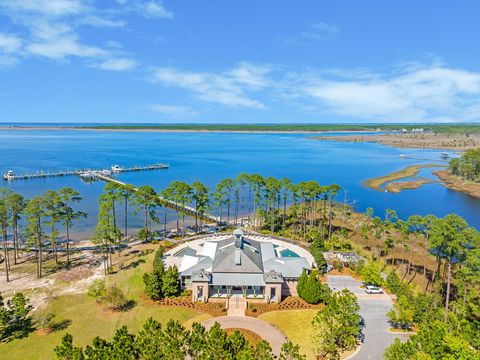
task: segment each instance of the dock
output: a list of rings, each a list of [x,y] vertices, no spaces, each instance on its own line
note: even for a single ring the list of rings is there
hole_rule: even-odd
[[[223,223],[220,217],[207,213],[200,213],[193,207],[187,205],[181,204],[158,195],[158,199],[160,204],[171,209],[179,211],[187,215],[194,217],[196,216],[200,219],[212,222],[219,224]],[[126,186],[127,184],[119,180],[115,179],[110,176],[99,174],[98,173],[97,178],[106,182],[110,182],[115,183],[121,186]],[[134,191],[138,190],[134,186]]]
[[[11,170],[3,175],[3,179],[7,181],[35,179],[53,177],[78,176],[84,179],[96,179],[98,174],[106,175],[110,175],[113,173],[132,172],[158,170],[170,168],[168,164],[158,163],[158,164],[131,166],[133,167],[122,167],[118,165],[111,166],[111,169],[86,169],[64,170],[47,172],[43,171],[35,172],[37,173],[16,174]]]

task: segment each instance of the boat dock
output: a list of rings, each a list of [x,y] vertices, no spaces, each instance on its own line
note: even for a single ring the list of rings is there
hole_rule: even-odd
[[[158,195],[158,199],[160,204],[171,209],[179,211],[193,217],[198,216],[198,218],[204,220],[213,222],[219,224],[223,223],[220,217],[207,213],[200,213],[194,208],[190,206],[181,204]],[[122,186],[126,186],[127,184],[123,182],[106,175],[98,174],[97,178],[106,182],[112,182]],[[137,189],[135,186],[134,188],[135,192]]]
[[[160,164],[154,164],[141,166],[123,167],[116,165],[112,166],[111,169],[85,169],[67,170],[47,172],[41,171],[34,173],[20,174],[16,174],[11,170],[3,175],[3,179],[7,181],[22,180],[44,178],[51,177],[74,176],[79,176],[84,179],[94,179],[98,178],[98,175],[110,175],[114,173],[146,171],[166,169],[170,168],[168,164],[158,163]]]

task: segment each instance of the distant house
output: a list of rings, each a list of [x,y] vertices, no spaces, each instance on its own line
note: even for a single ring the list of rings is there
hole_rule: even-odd
[[[332,265],[335,261],[339,261],[343,264],[346,265],[359,262],[360,261],[364,261],[365,259],[354,252],[331,251],[323,252],[323,256],[327,263],[327,264]]]
[[[174,249],[167,253],[166,266],[174,264],[179,266],[182,288],[192,290],[192,301],[207,301],[213,298],[226,298],[232,295],[241,295],[248,299],[253,299],[268,302],[280,302],[284,296],[296,295],[296,286],[298,278],[304,270],[310,270],[314,262],[313,257],[305,250],[296,245],[264,236],[256,235],[246,235],[240,230],[236,230],[233,235],[208,237],[203,240],[197,240],[180,249]]]

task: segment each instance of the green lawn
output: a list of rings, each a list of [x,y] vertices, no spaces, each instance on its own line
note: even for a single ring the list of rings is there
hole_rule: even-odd
[[[289,339],[294,343],[300,346],[301,353],[305,354],[308,359],[315,359],[312,347],[312,328],[311,324],[314,317],[318,310],[319,309],[304,309],[300,310],[285,310],[268,312],[259,316],[258,318],[273,324],[282,330]]]
[[[143,290],[142,274],[152,267],[153,253],[131,260],[141,260],[137,267],[109,276],[108,281],[115,284],[124,290],[128,298],[136,301],[136,305],[130,310],[125,312],[113,312],[99,305],[85,294],[64,295],[51,299],[50,308],[56,315],[56,321],[70,320],[70,324],[66,329],[43,335],[33,332],[26,338],[0,344],[0,359],[14,360],[19,359],[50,359],[54,357],[53,348],[60,343],[62,335],[67,332],[72,334],[74,338],[74,343],[85,346],[97,335],[106,338],[111,338],[117,328],[126,324],[131,332],[137,332],[149,316],[163,323],[172,318],[183,323],[189,319],[201,314],[198,310],[157,306],[144,302],[140,296]]]

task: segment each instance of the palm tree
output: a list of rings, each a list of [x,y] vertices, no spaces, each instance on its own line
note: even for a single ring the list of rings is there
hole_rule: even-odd
[[[78,219],[87,217],[87,213],[81,211],[77,211],[72,207],[74,203],[79,203],[82,199],[79,192],[69,187],[63,187],[58,191],[58,195],[60,198],[61,204],[60,206],[62,222],[66,232],[66,246],[67,266],[70,262],[70,229],[72,228],[74,221],[78,220]]]

